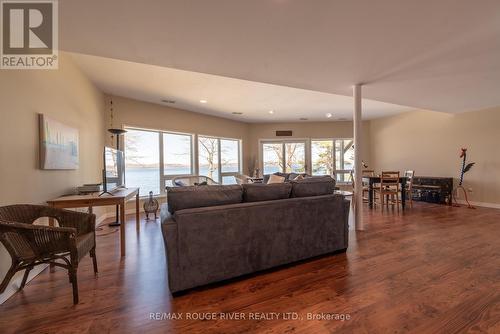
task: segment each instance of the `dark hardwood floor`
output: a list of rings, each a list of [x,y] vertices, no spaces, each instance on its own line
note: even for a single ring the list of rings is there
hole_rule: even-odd
[[[500,333],[500,210],[480,208],[476,210],[419,204],[404,214],[365,210],[365,232],[350,231],[350,249],[345,253],[323,257],[250,277],[193,291],[173,298],[168,291],[163,242],[158,222],[142,222],[141,232],[137,236],[132,216],[127,225],[127,258],[120,260],[118,233],[106,228],[98,238],[99,277],[94,278],[90,258],[85,258],[79,269],[80,305],[72,306],[71,287],[64,271],[57,269],[52,273],[46,270],[0,307],[0,333],[138,333],[238,333],[255,332],[278,333],[464,333]],[[307,320],[308,313],[317,315],[336,314],[348,316],[349,320]],[[181,313],[182,320],[150,320],[150,313]],[[213,312],[218,313],[216,320],[192,320],[185,317]],[[280,319],[249,320],[248,317],[272,317],[271,312],[280,313]],[[242,320],[220,320],[220,314],[246,317]],[[283,314],[288,312],[299,319],[282,320]]]

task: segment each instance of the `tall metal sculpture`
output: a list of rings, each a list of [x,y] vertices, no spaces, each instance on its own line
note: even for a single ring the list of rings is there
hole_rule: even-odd
[[[460,176],[460,181],[458,186],[454,189],[452,193],[455,204],[455,206],[460,206],[457,201],[456,196],[458,195],[459,191],[462,191],[464,195],[465,200],[467,204],[467,207],[471,209],[475,209],[475,207],[470,204],[468,200],[467,190],[463,187],[464,174],[471,170],[471,169],[475,164],[475,162],[467,163],[467,148],[461,148],[461,151],[460,158],[462,158],[462,164]]]

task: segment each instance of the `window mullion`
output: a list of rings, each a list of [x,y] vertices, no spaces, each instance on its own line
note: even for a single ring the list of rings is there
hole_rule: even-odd
[[[282,143],[282,171],[280,172],[285,173],[286,173],[286,145],[284,141]]]
[[[193,151],[194,149],[193,160],[194,174],[196,175],[200,175],[199,170],[199,151],[198,136],[196,133],[194,136]]]
[[[159,164],[160,184],[160,194],[164,194],[165,192],[165,185],[164,164],[164,153],[163,144],[164,146],[163,138],[163,134],[162,132],[158,132],[159,140]]]
[[[217,140],[218,159],[219,179],[219,183],[222,184],[222,167],[221,163],[222,159],[221,154],[222,156],[221,147],[221,140],[219,137]]]
[[[333,170],[336,174],[337,173],[336,152],[336,142],[338,141],[334,140],[332,141],[333,143],[333,148],[332,146],[333,154]]]

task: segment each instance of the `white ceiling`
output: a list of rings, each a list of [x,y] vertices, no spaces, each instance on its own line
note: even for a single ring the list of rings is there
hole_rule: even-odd
[[[426,0],[412,1],[390,0],[321,0],[309,1],[287,0],[215,0],[207,1],[163,0],[135,1],[113,0],[59,1],[60,19],[60,45],[63,50],[153,65],[341,95],[350,95],[353,83],[364,83],[363,93],[365,98],[418,108],[447,112],[459,112],[500,106],[500,0],[461,1],[451,0]]]
[[[300,118],[306,118],[310,121],[345,120],[352,119],[353,101],[350,97],[249,81],[168,68],[113,59],[79,54],[71,54],[72,57],[87,76],[102,90],[106,93],[212,115],[248,122],[299,121]],[[364,119],[370,119],[391,115],[410,110],[411,108],[365,99],[363,101]],[[175,104],[162,103],[161,99],[175,100]],[[326,117],[326,113],[332,113],[331,119]],[[233,112],[241,112],[243,115],[234,115]],[[204,104],[199,101],[203,99],[209,101]],[[275,111],[270,115],[269,110]]]

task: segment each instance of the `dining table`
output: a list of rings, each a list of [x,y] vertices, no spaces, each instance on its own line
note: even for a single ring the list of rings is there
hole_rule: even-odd
[[[380,183],[381,181],[381,177],[379,176],[363,176],[363,182],[367,182],[368,184],[368,199],[369,209],[373,208],[374,200],[374,193],[375,185]],[[399,183],[401,184],[401,203],[403,211],[405,210],[406,194],[405,188],[406,190],[407,177],[403,176],[402,175],[399,179]]]

